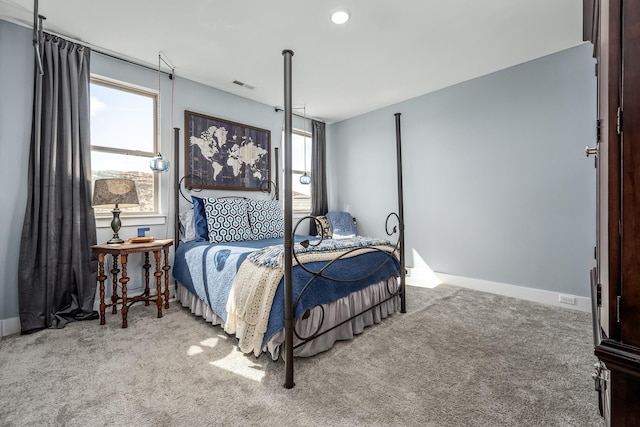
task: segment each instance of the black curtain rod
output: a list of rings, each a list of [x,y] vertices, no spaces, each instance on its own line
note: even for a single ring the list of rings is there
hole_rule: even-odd
[[[43,30],[43,32],[56,36],[91,49],[91,51],[113,59],[153,71],[158,73],[158,68],[118,56],[112,53],[110,53],[98,47],[62,34],[47,30]],[[166,75],[172,80],[174,72],[168,72],[160,70],[160,73]],[[168,65],[164,60],[163,58],[163,62]]]
[[[325,123],[325,121],[323,120],[318,119],[309,115],[305,116],[295,113],[290,113],[294,116],[296,116],[305,119],[310,119],[318,122]],[[280,112],[284,111],[283,109],[279,107],[275,107],[274,109],[276,112]]]
[[[114,59],[133,65],[153,71],[157,73],[158,69],[148,65],[137,62],[108,53],[104,52],[105,51],[96,50],[94,47],[88,46],[92,51],[104,56]],[[173,79],[174,73],[172,72],[168,72],[160,70],[160,73],[166,75],[171,79]]]

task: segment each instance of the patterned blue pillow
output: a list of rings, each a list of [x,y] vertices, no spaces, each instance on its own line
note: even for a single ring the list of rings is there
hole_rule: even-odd
[[[247,204],[245,199],[233,198],[226,199],[204,198],[204,207],[207,220],[208,233],[210,242],[215,243],[251,240],[251,230],[249,224],[247,210]]]
[[[251,228],[251,232],[254,240],[258,240],[270,238],[279,238],[284,236],[284,220],[280,205],[278,201],[266,200],[249,200],[248,207],[249,219]]]

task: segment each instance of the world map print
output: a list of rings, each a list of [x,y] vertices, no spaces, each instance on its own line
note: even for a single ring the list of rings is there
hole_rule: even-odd
[[[228,121],[191,112],[185,110],[185,123],[187,130],[185,137],[186,141],[185,149],[187,166],[187,186],[196,186],[209,189],[215,189],[269,191],[270,175],[270,131],[238,123]]]

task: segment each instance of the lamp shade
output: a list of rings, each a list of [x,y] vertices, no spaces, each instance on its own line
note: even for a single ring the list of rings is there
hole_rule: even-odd
[[[95,181],[92,207],[110,208],[117,204],[120,207],[132,207],[140,205],[136,188],[135,181],[128,179],[115,178],[111,179],[99,179]]]

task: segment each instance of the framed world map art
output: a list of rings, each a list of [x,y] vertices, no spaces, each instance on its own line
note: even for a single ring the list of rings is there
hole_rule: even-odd
[[[263,129],[185,110],[185,156],[186,166],[185,187],[196,187],[207,189],[237,190],[258,191],[270,191],[270,130]]]

